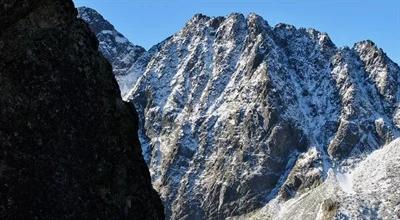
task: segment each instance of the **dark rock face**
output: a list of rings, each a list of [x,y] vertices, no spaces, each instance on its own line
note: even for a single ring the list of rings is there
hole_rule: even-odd
[[[98,42],[85,23],[76,18],[77,12],[71,1],[51,0],[0,0],[0,9],[0,162],[0,219],[163,219],[163,209],[160,199],[151,186],[149,173],[142,157],[137,134],[137,117],[135,109],[121,100],[117,84],[113,76],[111,66],[98,52]]]

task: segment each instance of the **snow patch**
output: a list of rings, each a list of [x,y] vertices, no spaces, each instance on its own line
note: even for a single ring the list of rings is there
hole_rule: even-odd
[[[351,194],[355,193],[353,189],[353,175],[352,177],[351,173],[337,173],[336,176],[338,183],[342,190],[347,193]]]
[[[111,34],[112,36],[113,32],[112,30],[102,30],[101,33],[104,34]]]
[[[121,43],[126,43],[129,41],[124,37],[116,36],[115,38],[116,42]]]

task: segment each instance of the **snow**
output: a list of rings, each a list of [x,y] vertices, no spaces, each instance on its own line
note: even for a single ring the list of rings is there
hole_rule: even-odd
[[[78,8],[79,16],[89,25],[92,30],[96,31],[96,35],[99,41],[99,49],[112,65],[114,74],[115,74],[121,90],[121,96],[124,96],[126,91],[131,89],[136,81],[142,73],[141,71],[136,71],[136,74],[131,74],[130,81],[128,77],[122,77],[130,73],[128,72],[145,51],[144,48],[135,45],[130,42],[120,33],[106,20],[97,12],[94,10],[86,7]]]
[[[141,129],[148,137],[145,144],[151,149],[150,169],[159,184],[163,179],[166,189],[161,191],[162,197],[170,199],[166,206],[180,211],[180,204],[186,203],[189,195],[193,198],[218,195],[214,202],[220,210],[224,207],[226,190],[235,182],[239,188],[255,177],[273,174],[279,177],[275,187],[264,190],[269,213],[277,213],[281,216],[298,216],[302,214],[315,218],[320,211],[320,204],[331,197],[336,198],[335,192],[339,191],[348,197],[357,194],[354,174],[333,167],[339,165],[326,150],[336,140],[342,144],[342,137],[337,130],[339,125],[364,124],[388,129],[395,134],[390,114],[383,107],[377,81],[369,80],[369,75],[354,50],[337,48],[327,44],[330,40],[327,34],[313,30],[297,29],[282,25],[271,29],[258,17],[253,15],[246,19],[234,13],[224,19],[216,29],[209,25],[213,18],[203,17],[192,20],[179,32],[161,44],[144,68],[133,68],[122,90],[127,91],[130,85],[135,84],[124,98],[135,102],[145,122]],[[282,172],[273,173],[266,164],[271,163],[268,131],[272,128],[269,121],[270,107],[278,112],[280,121],[290,122],[303,132],[308,142],[308,153],[301,159],[294,150],[284,161],[290,161]],[[278,204],[275,199],[295,163],[304,169],[304,178],[321,176],[322,185],[283,204]],[[360,141],[354,146],[340,146],[351,148],[373,150],[377,148],[385,135],[378,137],[370,130],[353,131],[361,133]],[[261,63],[253,69],[250,65],[257,54],[265,54]],[[279,37],[288,44],[284,48],[276,42]],[[283,210],[270,212],[273,204]],[[318,161],[314,167],[307,168],[307,164]],[[216,185],[221,187],[218,193],[212,191]],[[257,32],[256,24],[263,27],[261,32]],[[301,207],[305,201],[311,207]],[[153,106],[158,106],[157,112],[152,111]],[[137,78],[139,70],[144,73]],[[174,161],[173,164],[159,160]],[[269,91],[264,91],[268,84]],[[187,152],[181,154],[174,151]]]
[[[395,86],[386,83],[400,72],[394,67],[385,67],[386,60],[381,56],[375,57],[374,53],[379,51],[366,44],[352,48],[338,48],[328,44],[330,36],[312,29],[297,29],[293,26],[282,24],[272,28],[258,16],[252,14],[247,19],[238,13],[224,18],[212,18],[198,15],[186,24],[183,29],[149,51],[127,68],[119,68],[114,70],[128,70],[116,76],[124,99],[134,103],[139,114],[141,124],[139,133],[144,156],[151,173],[154,186],[165,202],[166,208],[175,214],[187,211],[183,209],[188,202],[192,210],[207,213],[215,208],[220,213],[229,213],[228,206],[242,207],[257,197],[266,203],[264,208],[248,214],[254,218],[303,219],[321,218],[324,214],[321,205],[327,198],[341,202],[343,215],[357,218],[361,205],[371,210],[383,210],[391,205],[383,196],[388,197],[393,178],[387,170],[395,161],[385,157],[389,164],[378,162],[384,155],[374,156],[376,151],[360,163],[371,152],[398,135],[400,91],[394,95],[390,88]],[[291,146],[285,155],[273,156],[275,146],[270,135],[280,127],[281,123],[288,123],[308,141],[307,148],[304,153],[298,152],[296,146]],[[296,193],[295,197],[286,202],[279,201],[279,191],[291,173],[296,172],[293,167],[299,168],[303,178],[320,177],[321,185]],[[112,55],[116,47],[109,42],[125,43],[127,39],[112,35],[102,41],[100,45]],[[328,153],[331,145],[339,143],[338,149],[352,149],[344,162]],[[251,182],[254,178],[277,179],[272,187],[262,185],[255,187]],[[347,145],[347,135],[351,133],[357,134],[355,144]],[[243,191],[240,198],[237,194],[227,195],[229,190]],[[121,57],[119,61],[129,64],[129,55]],[[379,215],[393,216],[389,211],[379,211]],[[343,130],[353,124],[355,130]],[[377,65],[367,65],[370,59]],[[260,190],[252,195],[249,190]],[[281,170],[272,167],[283,166]],[[260,63],[254,62],[260,57]],[[397,94],[398,100],[392,100]]]
[[[353,187],[355,194],[353,200],[350,199],[346,201],[350,203],[343,207],[343,209],[351,210],[350,216],[364,215],[364,213],[359,213],[360,207],[361,205],[363,209],[375,209],[377,215],[385,219],[390,219],[398,217],[399,213],[394,212],[400,201],[400,194],[397,189],[400,187],[400,176],[398,176],[400,169],[400,139],[396,139],[391,143],[372,153],[365,159],[356,165],[354,169],[350,170],[353,181]],[[364,200],[365,204],[359,204]]]
[[[398,174],[400,170],[400,138],[375,151],[359,162],[355,163],[351,168],[347,167],[345,172],[340,172],[330,169],[328,173],[328,177],[322,185],[284,203],[280,203],[275,200],[271,201],[267,206],[248,215],[245,219],[263,219],[271,213],[279,219],[323,219],[324,214],[320,208],[323,200],[329,198],[339,202],[339,208],[336,217],[340,219],[344,218],[355,219],[399,219],[400,192],[397,190],[400,186],[400,177]]]
[[[123,43],[127,43],[129,41],[124,37],[116,36],[115,38],[116,42],[123,44]]]
[[[113,35],[114,33],[114,31],[110,30],[103,30],[99,33],[104,34],[108,34]]]
[[[336,176],[337,180],[339,184],[339,185],[343,191],[349,194],[351,194],[355,193],[353,189],[353,177],[351,173],[337,173]]]

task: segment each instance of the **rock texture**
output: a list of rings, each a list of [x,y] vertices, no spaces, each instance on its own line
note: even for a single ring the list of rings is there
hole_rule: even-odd
[[[114,74],[119,82],[122,91],[128,89],[122,85],[129,84],[135,81],[141,75],[132,75],[131,73],[129,80],[124,77],[127,73],[134,71],[130,70],[134,63],[139,62],[138,59],[143,55],[146,50],[142,47],[132,44],[131,42],[115,29],[113,25],[109,22],[100,14],[96,10],[86,7],[78,7],[78,16],[82,19],[88,24],[90,28],[96,35],[99,42],[99,50],[112,65]],[[142,72],[136,70],[134,72]],[[124,80],[120,80],[121,77]]]
[[[326,34],[313,29],[296,28],[286,24],[279,24],[273,27],[259,16],[252,14],[247,17],[240,14],[232,14],[226,17],[210,17],[199,14],[193,17],[182,30],[145,53],[147,61],[127,75],[142,75],[135,83],[131,82],[131,90],[123,94],[125,99],[130,100],[137,108],[141,124],[140,135],[145,159],[149,165],[154,187],[159,191],[166,207],[168,219],[222,219],[233,216],[239,216],[261,207],[276,199],[283,203],[316,187],[327,179],[328,171],[351,164],[351,159],[357,159],[399,136],[400,67],[393,62],[371,41],[358,42],[351,48],[337,48]]]
[[[400,192],[397,190],[400,186],[400,177],[398,174],[400,170],[400,139],[397,139],[373,152],[360,162],[354,163],[352,168],[345,171],[336,171],[330,170],[325,181],[318,186],[284,203],[280,203],[276,200],[271,201],[265,207],[247,215],[233,218],[234,219],[242,219],[261,220],[268,219],[291,220],[303,219],[308,220],[349,219],[400,219]]]
[[[342,173],[348,173],[368,154],[399,136],[400,120],[400,67],[387,57],[385,53],[369,40],[357,43],[351,48],[337,48],[327,34],[313,29],[296,28],[286,24],[279,24],[273,27],[259,16],[252,14],[247,17],[240,14],[232,14],[226,17],[210,17],[200,14],[193,17],[182,30],[152,48],[137,59],[123,76],[116,74],[123,97],[133,103],[137,108],[141,125],[140,136],[145,159],[150,168],[153,184],[160,193],[166,207],[167,219],[221,219],[230,218],[281,219],[382,218],[395,219],[397,214],[393,210],[396,204],[386,187],[373,185],[379,190],[369,197],[361,196],[351,200],[354,194],[347,195],[343,187]],[[397,188],[398,179],[391,175],[386,182],[394,183],[388,188]],[[379,203],[378,193],[391,198],[391,202]],[[367,180],[358,178],[361,183]]]
[[[0,7],[0,174],[0,219],[163,219],[163,208],[159,197],[152,187],[148,170],[142,156],[137,134],[138,121],[135,109],[121,100],[117,83],[113,77],[111,65],[98,53],[98,42],[85,23],[77,18],[77,12],[71,0],[0,0]]]

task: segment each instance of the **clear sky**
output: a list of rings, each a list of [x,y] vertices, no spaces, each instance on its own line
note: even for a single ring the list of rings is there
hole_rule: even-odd
[[[148,48],[160,42],[182,28],[186,22],[196,13],[201,13],[211,16],[223,16],[235,12],[246,14],[254,12],[262,16],[271,26],[281,22],[291,24],[297,27],[311,27],[323,32],[327,32],[337,46],[351,46],[360,40],[369,39],[373,41],[380,47],[396,62],[400,65],[400,0],[73,0],[77,6],[86,6],[96,9],[133,43]]]

